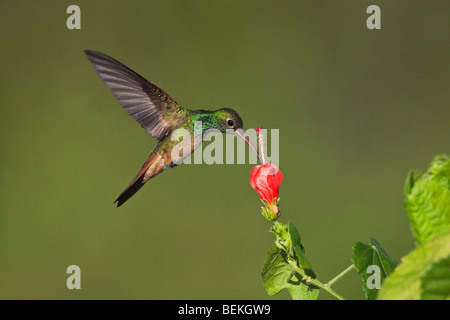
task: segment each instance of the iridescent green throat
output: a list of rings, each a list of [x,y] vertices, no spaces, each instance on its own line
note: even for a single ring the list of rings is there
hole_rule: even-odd
[[[222,115],[223,116],[221,111],[198,110],[194,110],[188,117],[189,124],[192,128],[197,121],[197,123],[201,122],[202,128],[202,134],[203,134],[208,130],[212,129],[216,129],[220,130],[221,129],[221,125],[219,121]]]

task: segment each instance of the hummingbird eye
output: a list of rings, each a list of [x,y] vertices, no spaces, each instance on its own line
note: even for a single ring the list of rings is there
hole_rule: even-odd
[[[234,125],[234,124],[233,120],[229,119],[228,120],[227,122],[228,126],[233,127]]]

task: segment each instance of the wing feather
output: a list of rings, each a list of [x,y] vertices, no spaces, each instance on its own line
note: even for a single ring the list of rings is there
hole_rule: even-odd
[[[160,140],[171,132],[174,124],[184,121],[184,113],[179,111],[184,110],[170,96],[157,86],[121,63],[105,54],[95,51],[85,50],[87,57],[100,77],[111,91],[122,106],[125,111],[152,135],[155,139]]]

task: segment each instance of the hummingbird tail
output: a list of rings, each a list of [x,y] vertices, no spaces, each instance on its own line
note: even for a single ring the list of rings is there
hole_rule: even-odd
[[[135,194],[146,182],[157,175],[165,170],[167,166],[164,161],[164,157],[162,155],[158,155],[152,152],[136,176],[128,186],[119,196],[114,203],[118,202],[117,203],[117,207],[119,207]]]
[[[117,207],[119,207],[135,194],[145,183],[144,179],[145,173],[144,171],[140,177],[132,182],[119,196],[115,201],[114,203],[118,202],[117,203]]]

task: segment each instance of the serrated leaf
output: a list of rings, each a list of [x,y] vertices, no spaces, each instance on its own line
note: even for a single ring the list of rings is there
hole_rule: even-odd
[[[380,288],[372,287],[368,283],[372,284],[372,279],[379,282],[380,285],[386,277],[390,275],[394,269],[398,264],[398,262],[389,256],[387,253],[377,240],[373,238],[369,238],[370,240],[369,244],[363,244],[362,242],[358,242],[353,246],[352,260],[355,267],[363,281],[363,288],[367,299],[372,300],[376,299],[378,292]],[[374,266],[380,268],[375,270]],[[378,270],[380,274],[377,274]],[[379,276],[379,278],[374,278]]]
[[[269,251],[266,256],[261,275],[263,279],[264,285],[268,294],[272,296],[278,294],[281,290],[286,289],[294,300],[316,300],[319,293],[319,289],[302,281],[297,273],[291,275],[293,268],[287,261],[287,254],[274,244]]]
[[[405,187],[405,205],[414,236],[418,244],[422,244],[435,237],[450,230],[450,158],[445,155],[438,155],[432,161],[427,172],[422,172],[415,170],[410,172],[406,180]]]
[[[450,251],[450,233],[445,233],[424,244],[411,252],[403,258],[401,263],[389,277],[385,280],[379,293],[378,299],[407,300],[432,299],[442,299],[450,297],[450,272],[449,267]]]

